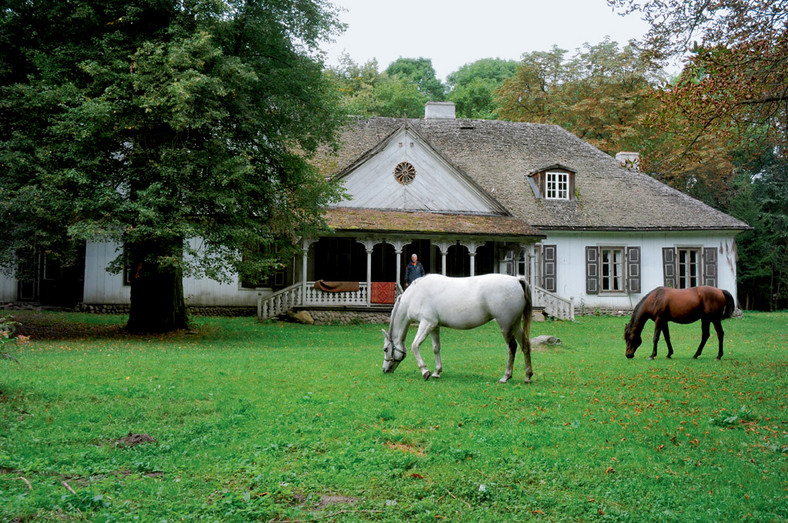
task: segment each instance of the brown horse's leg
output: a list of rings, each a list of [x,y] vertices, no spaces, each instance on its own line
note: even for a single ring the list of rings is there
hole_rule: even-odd
[[[655,359],[657,352],[657,347],[660,336],[662,329],[662,322],[658,320],[655,320],[655,330],[653,338],[653,349],[652,353],[649,358],[651,360]]]
[[[693,357],[693,359],[697,359],[701,354],[706,342],[710,335],[710,324],[709,320],[704,318],[702,321],[702,335],[701,342],[696,352]]]
[[[722,327],[721,320],[714,321],[714,325],[717,335],[719,342],[719,347],[717,360],[721,360],[723,353],[723,344],[724,332]]]
[[[664,338],[666,342],[668,350],[667,359],[671,359],[674,352],[672,346],[670,339],[669,329],[668,326],[668,322],[664,322],[663,329]]]

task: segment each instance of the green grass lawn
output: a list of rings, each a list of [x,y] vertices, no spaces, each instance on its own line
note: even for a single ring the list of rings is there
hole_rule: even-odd
[[[632,361],[624,358],[624,318],[580,317],[577,322],[535,323],[531,335],[550,334],[563,339],[563,346],[534,353],[534,383],[526,386],[519,353],[513,380],[504,385],[496,383],[505,370],[506,350],[494,323],[472,331],[442,331],[444,377],[424,382],[410,354],[393,375],[382,375],[382,325],[320,326],[257,322],[251,318],[195,320],[195,332],[159,337],[122,337],[115,328],[124,318],[40,312],[26,320],[60,325],[68,334],[58,338],[56,329],[13,350],[21,365],[0,359],[0,520],[166,521],[199,519],[213,521],[283,520],[288,521],[504,521],[533,520],[787,521],[788,313],[756,313],[725,321],[726,355],[718,363],[714,332],[700,360],[691,359],[700,337],[700,325],[671,326],[675,357],[668,361],[663,341],[657,361],[648,361],[653,322],[644,331],[644,344]],[[422,352],[431,369],[435,364],[427,341]]]

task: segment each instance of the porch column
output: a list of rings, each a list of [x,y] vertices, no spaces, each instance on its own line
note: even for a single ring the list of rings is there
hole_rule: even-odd
[[[301,298],[301,304],[303,305],[306,301],[307,272],[308,258],[308,253],[311,245],[317,241],[316,239],[308,238],[302,240],[302,273],[301,277],[302,281]]]
[[[364,244],[367,255],[367,290],[366,303],[367,307],[371,306],[371,288],[372,256],[375,245],[381,241],[369,239],[364,240],[357,240],[358,242]]]
[[[470,275],[471,277],[475,276],[475,260],[476,252],[479,247],[484,245],[483,243],[471,242],[466,242],[461,244],[461,245],[465,246],[468,250],[469,255],[470,259]]]
[[[399,279],[401,274],[401,268],[402,254],[404,251],[404,247],[410,243],[410,241],[400,240],[389,241],[386,242],[390,244],[395,248],[396,264],[396,273],[395,282],[398,287],[401,287],[401,283]]]
[[[442,259],[442,273],[445,277],[447,270],[446,263],[447,259],[448,249],[453,245],[455,245],[455,242],[449,241],[443,241],[441,242],[433,242],[439,249],[441,253]]]

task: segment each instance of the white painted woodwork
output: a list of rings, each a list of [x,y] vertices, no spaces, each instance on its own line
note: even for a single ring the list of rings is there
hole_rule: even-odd
[[[112,274],[106,271],[108,264],[118,256],[117,244],[109,242],[96,243],[88,242],[86,249],[84,304],[128,304],[130,299],[130,286],[124,285],[122,274]],[[257,303],[258,291],[241,287],[237,279],[229,283],[220,283],[208,278],[185,277],[183,281],[184,295],[187,305],[194,306],[253,306]],[[193,240],[195,247],[198,240]]]
[[[575,309],[608,309],[631,310],[650,290],[663,285],[662,247],[716,248],[718,253],[717,286],[729,291],[737,300],[736,271],[736,253],[732,232],[724,231],[612,232],[560,231],[542,230],[547,236],[543,243],[557,245],[557,283],[556,294],[564,298],[574,297]],[[641,247],[641,294],[613,293],[586,294],[585,246]]]
[[[17,279],[8,275],[12,272],[5,268],[0,268],[0,302],[11,302],[17,300]]]
[[[342,177],[341,181],[351,197],[337,204],[342,207],[430,211],[489,213],[504,214],[503,209],[491,198],[440,157],[435,151],[410,130],[403,128],[392,136],[382,149]],[[416,168],[416,175],[413,181],[405,185],[398,182],[394,175],[394,169],[401,162],[409,162]]]

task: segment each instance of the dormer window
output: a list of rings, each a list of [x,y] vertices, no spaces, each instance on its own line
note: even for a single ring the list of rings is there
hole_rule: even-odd
[[[527,175],[526,179],[534,193],[534,197],[546,200],[561,201],[570,201],[575,199],[575,171],[562,165],[556,164],[536,170]]]
[[[545,199],[564,200],[569,200],[569,173],[566,172],[549,171],[545,173],[546,177],[545,184]]]

